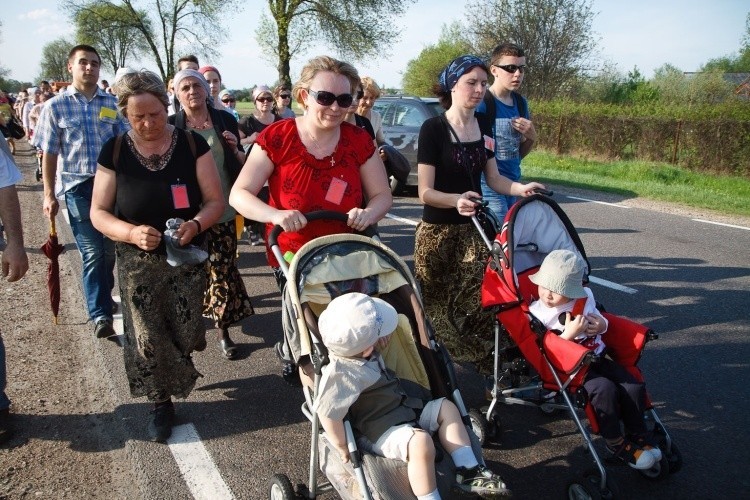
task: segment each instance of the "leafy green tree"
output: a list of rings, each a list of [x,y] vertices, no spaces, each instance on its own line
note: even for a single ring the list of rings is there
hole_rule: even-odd
[[[573,85],[569,96],[579,102],[621,102],[623,98],[622,94],[625,77],[619,70],[615,64],[610,62],[606,62],[597,74],[580,76],[575,84]]]
[[[721,71],[711,71],[709,72],[702,72],[695,75],[689,81],[688,104],[714,104],[735,99],[734,92],[735,85],[725,80]]]
[[[433,95],[433,87],[436,82],[441,71],[450,61],[461,55],[473,52],[471,44],[462,33],[463,28],[460,24],[455,22],[449,26],[443,25],[440,37],[436,44],[425,47],[416,58],[409,61],[402,79],[402,85],[404,93],[420,96],[428,96]]]
[[[678,68],[671,64],[666,64],[656,69],[651,84],[658,90],[661,102],[665,104],[682,104],[688,101],[690,83],[686,75]]]
[[[37,80],[62,81],[66,81],[70,78],[68,70],[68,56],[70,49],[76,44],[64,38],[59,38],[44,45],[42,52],[42,58],[40,64],[40,72]]]
[[[291,84],[290,63],[293,58],[300,55],[312,42],[324,42],[343,57],[355,60],[361,60],[366,57],[382,56],[384,52],[399,37],[399,29],[393,21],[405,11],[405,6],[416,0],[358,0],[322,2],[318,0],[267,0],[270,16],[263,14],[256,32],[256,39],[261,49],[272,64],[276,63],[279,83]]]
[[[121,6],[110,4],[95,4],[80,10],[75,14],[76,38],[79,43],[83,43],[96,47],[102,58],[102,65],[110,67],[114,74],[118,68],[127,66],[127,60],[147,51],[148,47],[140,33],[132,24],[128,12]],[[140,11],[137,16],[147,19],[146,12]]]
[[[741,46],[738,54],[731,56],[725,56],[712,59],[702,66],[700,72],[710,72],[715,71],[727,73],[743,73],[750,72],[750,13],[748,13],[746,19],[746,28],[741,40]]]
[[[488,56],[496,45],[505,42],[516,43],[525,50],[528,70],[524,86],[525,92],[536,98],[546,99],[562,94],[569,94],[580,78],[594,68],[592,60],[598,42],[592,30],[592,23],[595,15],[591,9],[591,0],[474,0],[467,5],[468,29],[472,31],[475,46],[480,53]]]
[[[175,63],[180,56],[177,52],[178,47],[190,47],[191,52],[210,58],[218,54],[216,49],[226,38],[226,31],[220,22],[219,14],[227,8],[237,9],[238,0],[121,0],[117,1],[103,0],[67,0],[67,7],[73,19],[79,12],[101,7],[100,14],[108,13],[104,20],[122,24],[137,31],[148,48],[147,52],[157,67],[163,80],[167,81],[175,73]]]

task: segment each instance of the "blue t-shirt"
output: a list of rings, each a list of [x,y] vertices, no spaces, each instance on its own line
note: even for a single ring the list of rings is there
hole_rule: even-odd
[[[521,160],[520,149],[522,134],[514,129],[511,124],[511,119],[519,117],[520,113],[518,99],[523,98],[513,93],[514,106],[508,106],[495,97],[495,121],[493,127],[495,138],[495,156],[498,169],[500,174],[514,181],[519,181],[521,176],[520,167]],[[487,109],[483,100],[475,110],[479,113],[485,113]],[[524,118],[529,118],[527,110]]]

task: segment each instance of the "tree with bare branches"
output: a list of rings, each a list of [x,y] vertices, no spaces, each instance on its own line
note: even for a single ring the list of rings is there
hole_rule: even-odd
[[[176,61],[180,57],[178,53],[179,47],[189,47],[189,52],[196,53],[209,58],[217,54],[216,48],[227,38],[225,32],[219,21],[219,15],[222,9],[237,8],[238,0],[122,0],[118,1],[102,0],[68,0],[66,6],[73,19],[84,12],[94,12],[97,8],[99,14],[107,14],[103,19],[135,30],[143,40],[152,59],[165,82],[174,74]]]
[[[467,5],[467,19],[471,20],[468,26],[473,33],[477,50],[488,56],[496,45],[505,42],[515,43],[525,50],[528,74],[524,87],[527,94],[536,98],[549,98],[565,93],[572,88],[580,77],[595,68],[593,57],[598,41],[592,30],[592,25],[595,14],[591,9],[591,0],[474,0]]]
[[[291,84],[290,71],[290,61],[313,42],[324,42],[342,57],[360,60],[369,56],[383,55],[384,51],[399,36],[399,29],[393,20],[404,13],[407,5],[416,0],[357,0],[322,2],[318,0],[267,0],[270,15],[263,13],[255,36],[267,60],[278,67],[278,83]]]

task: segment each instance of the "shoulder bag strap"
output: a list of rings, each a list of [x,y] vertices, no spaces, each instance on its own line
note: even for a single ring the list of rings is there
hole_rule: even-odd
[[[117,168],[119,159],[120,152],[122,145],[122,141],[125,133],[124,133],[117,136],[113,147],[113,152],[112,157],[113,163],[113,167]]]
[[[469,178],[472,186],[472,189],[477,192],[480,192],[474,182],[474,179],[469,165],[467,165],[466,158],[466,154],[465,147],[459,138],[457,134],[446,118],[444,113],[440,115],[443,122],[450,132],[455,139],[457,144],[460,149],[461,155],[461,163]]]
[[[515,91],[512,91],[512,94],[515,100],[517,108],[519,111],[519,115],[524,118],[528,118],[528,107],[526,99],[519,93]]]
[[[184,109],[176,112],[175,117],[175,122],[174,124],[176,128],[182,129],[186,129],[186,121]]]
[[[187,138],[188,144],[191,152],[194,159],[198,159],[196,155],[197,153],[195,141],[192,131],[187,130],[185,131]]]

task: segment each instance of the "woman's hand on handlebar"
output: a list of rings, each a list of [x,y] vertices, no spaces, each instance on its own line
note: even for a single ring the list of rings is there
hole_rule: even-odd
[[[296,210],[279,210],[271,221],[275,225],[281,226],[283,230],[289,232],[295,232],[300,230],[307,224],[307,220],[303,214]]]
[[[472,191],[468,191],[460,195],[456,202],[456,207],[460,215],[470,217],[476,214],[476,210],[477,204],[478,204],[476,200],[481,200],[481,195],[477,193]]]
[[[545,193],[546,188],[543,184],[536,182],[530,182],[521,186],[522,192],[521,196],[525,197],[530,196],[534,194],[539,190]]]
[[[363,232],[368,227],[377,222],[367,209],[357,208],[352,208],[347,214],[348,216],[347,225],[356,231]]]

